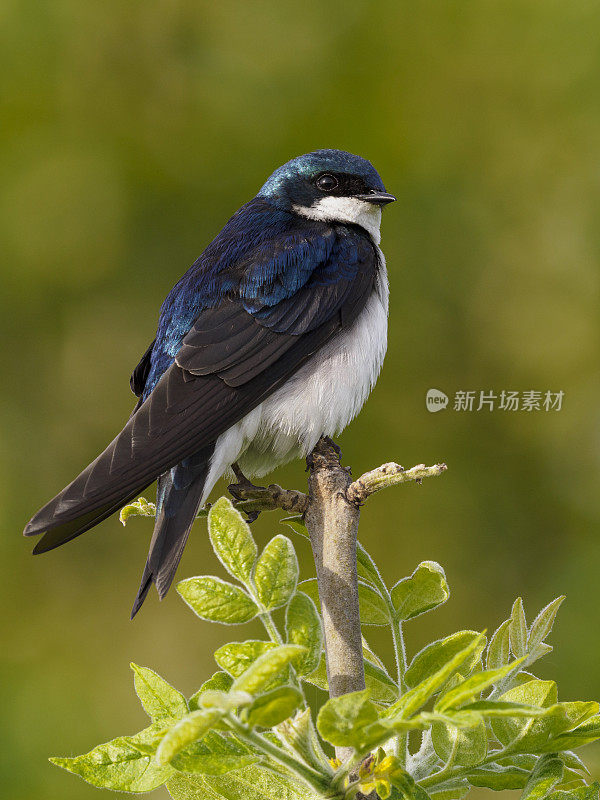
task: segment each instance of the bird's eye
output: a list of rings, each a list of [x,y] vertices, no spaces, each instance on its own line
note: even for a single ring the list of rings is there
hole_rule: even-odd
[[[332,175],[328,174],[324,174],[317,179],[316,185],[321,191],[328,192],[333,190],[338,187],[338,182],[337,178]]]

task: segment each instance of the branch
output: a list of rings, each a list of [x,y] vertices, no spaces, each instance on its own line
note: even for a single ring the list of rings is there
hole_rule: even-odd
[[[325,651],[328,683],[330,698],[365,688],[365,680],[359,607],[356,547],[360,511],[358,506],[347,499],[347,490],[351,483],[350,472],[341,466],[339,449],[330,439],[322,437],[307,460],[309,471],[309,504],[304,517],[314,556],[323,622]],[[343,762],[353,754],[353,748],[336,747],[336,756]]]
[[[240,511],[245,513],[252,518],[256,518],[260,512],[280,509],[299,514],[304,514],[308,506],[308,495],[296,490],[286,490],[276,484],[272,484],[267,487],[247,486],[240,488],[236,484],[233,505]],[[154,517],[156,512],[156,505],[141,497],[135,501],[123,507],[120,512],[119,517],[120,522],[125,526],[130,517],[137,516]],[[208,504],[198,512],[197,518],[207,517],[210,509],[210,504]],[[228,490],[233,493],[231,485]]]
[[[447,469],[446,463],[442,463],[427,467],[423,464],[416,465],[410,469],[406,470],[397,463],[390,462],[364,474],[348,486],[347,495],[348,501],[360,506],[365,503],[369,496],[384,488],[408,482],[414,481],[420,484],[424,478],[439,476]]]
[[[309,507],[309,495],[297,490],[287,490],[276,484],[271,484],[267,487],[233,484],[228,487],[234,498],[232,503],[236,508],[252,517],[256,517],[260,512],[280,509],[290,512],[304,515]],[[443,463],[427,467],[423,464],[417,465],[407,470],[394,462],[390,462],[364,474],[349,485],[345,492],[347,500],[354,505],[360,506],[364,504],[370,495],[384,488],[412,481],[420,484],[424,478],[441,475],[448,467]],[[156,510],[155,504],[142,497],[122,508],[119,517],[124,526],[131,516],[139,516],[154,517]],[[198,512],[198,518],[206,517],[210,508],[210,503]]]

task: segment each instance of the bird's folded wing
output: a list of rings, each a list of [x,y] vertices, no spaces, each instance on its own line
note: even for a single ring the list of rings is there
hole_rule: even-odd
[[[377,254],[370,242],[361,248],[361,258],[354,269],[335,280],[327,264],[298,292],[271,305],[254,298],[246,303],[238,297],[224,300],[218,307],[202,311],[187,336],[174,362],[164,373],[149,396],[141,403],[124,428],[105,450],[68,486],[34,516],[25,530],[26,536],[51,531],[37,544],[40,550],[54,546],[53,541],[66,539],[53,530],[85,515],[90,517],[90,528],[94,523],[94,512],[112,509],[124,498],[141,491],[162,473],[213,442],[226,430],[241,419],[289,378],[336,333],[352,324],[364,306],[373,289],[377,273]]]

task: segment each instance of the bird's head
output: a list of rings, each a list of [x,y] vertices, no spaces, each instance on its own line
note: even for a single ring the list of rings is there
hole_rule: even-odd
[[[363,158],[340,150],[324,149],[296,157],[275,170],[260,190],[259,195],[278,207],[312,219],[361,225],[378,240],[382,206],[396,200],[394,196],[386,192],[381,178],[370,162]]]

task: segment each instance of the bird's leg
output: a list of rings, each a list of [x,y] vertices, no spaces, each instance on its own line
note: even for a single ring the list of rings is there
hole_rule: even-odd
[[[243,473],[238,463],[234,462],[231,466],[232,471],[233,471],[238,482],[229,485],[228,490],[233,497],[238,501],[258,499],[269,493],[267,488],[254,485]],[[247,521],[252,522],[256,520],[260,513],[260,511],[247,512]]]
[[[328,446],[329,445],[338,455],[340,462],[342,458],[342,451],[339,445],[328,436],[323,436],[322,438]]]
[[[254,487],[250,480],[246,477],[237,462],[232,462],[231,468],[235,476],[238,480],[238,484],[233,484],[230,486],[243,486],[249,488]]]
[[[315,456],[328,457],[326,458],[332,459],[331,449],[334,453],[333,458],[337,457],[337,461],[341,463],[342,455],[342,449],[328,436],[322,435],[313,450],[308,455],[306,459],[306,473],[315,467]]]

